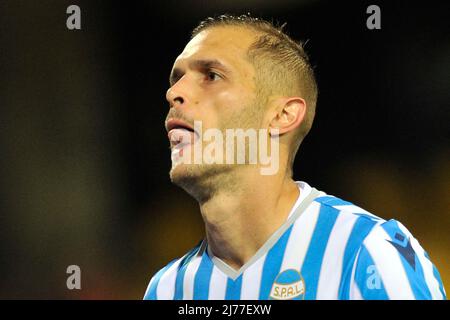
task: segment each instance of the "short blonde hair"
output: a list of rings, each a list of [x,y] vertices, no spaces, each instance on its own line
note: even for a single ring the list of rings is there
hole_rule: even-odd
[[[295,41],[286,34],[283,30],[284,25],[279,27],[268,21],[246,15],[235,16],[231,15],[221,15],[217,17],[210,17],[202,21],[192,32],[192,38],[205,29],[220,26],[240,26],[249,28],[257,33],[257,38],[248,51],[248,57],[255,67],[257,79],[257,86],[268,95],[290,95],[302,97],[306,102],[307,108],[305,118],[299,128],[295,133],[290,156],[291,168],[295,157],[301,143],[310,130],[314,119],[318,93],[318,88],[313,68],[310,63],[309,58],[304,49],[304,43]]]

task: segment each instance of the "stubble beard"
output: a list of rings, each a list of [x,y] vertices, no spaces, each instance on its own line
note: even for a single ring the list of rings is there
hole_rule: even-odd
[[[169,173],[171,182],[183,189],[201,204],[207,201],[222,189],[225,188],[229,190],[234,189],[239,187],[238,172],[243,169],[243,165],[235,164],[181,164],[173,165]],[[225,128],[252,128],[261,122],[261,105],[262,99],[257,98],[245,109],[249,110],[244,118],[241,111],[237,112],[228,119],[228,121],[221,123],[222,133],[225,137]]]
[[[180,164],[170,169],[170,176],[171,182],[183,189],[200,203],[203,203],[207,201],[212,197],[231,180],[235,165],[219,164]]]

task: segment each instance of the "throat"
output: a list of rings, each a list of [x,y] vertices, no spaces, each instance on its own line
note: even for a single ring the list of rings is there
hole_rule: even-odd
[[[286,221],[292,208],[300,193],[296,184],[294,192],[287,193],[279,199],[274,198],[264,197],[251,201],[247,198],[242,198],[224,194],[214,197],[214,202],[206,203],[201,207],[201,210],[205,224],[206,237],[210,254],[219,259],[230,268],[237,271],[254,258],[260,250],[270,241],[272,237]]]

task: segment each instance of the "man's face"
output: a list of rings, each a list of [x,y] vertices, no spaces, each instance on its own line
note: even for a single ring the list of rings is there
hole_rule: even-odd
[[[225,26],[227,27],[215,27],[202,31],[187,44],[184,50],[176,59],[170,77],[171,86],[167,93],[166,97],[170,105],[170,109],[166,119],[166,128],[169,132],[172,153],[192,153],[196,143],[202,143],[201,139],[196,139],[196,134],[185,130],[177,130],[178,127],[187,125],[194,128],[194,121],[201,121],[203,132],[211,128],[222,130],[229,128],[255,128],[260,126],[262,117],[255,86],[255,69],[247,57],[248,48],[255,39],[254,33],[241,27]],[[182,164],[173,160],[170,175],[173,182],[180,183],[185,178],[196,178],[231,169],[231,165]],[[180,136],[184,136],[184,142],[188,141],[193,143],[175,145]],[[184,124],[172,120],[184,120]]]

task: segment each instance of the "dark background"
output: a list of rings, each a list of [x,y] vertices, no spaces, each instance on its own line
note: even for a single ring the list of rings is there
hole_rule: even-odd
[[[296,160],[295,177],[324,191],[355,203],[386,219],[397,218],[419,239],[440,271],[445,285],[450,286],[450,174],[449,124],[450,120],[450,6],[447,1],[370,1],[260,1],[256,0],[186,1],[30,1],[2,0],[0,4],[0,298],[141,299],[152,275],[169,261],[182,255],[202,238],[203,228],[196,202],[169,181],[170,154],[163,124],[168,108],[165,98],[171,65],[189,39],[191,29],[204,17],[225,13],[246,13],[287,24],[286,30],[295,39],[308,41],[306,48],[316,69],[320,92],[315,123]],[[73,264],[80,265],[82,272],[82,290],[66,289],[66,267]],[[81,7],[81,30],[66,29],[66,9],[71,3]],[[375,3],[381,7],[381,30],[368,30],[366,7]]]

